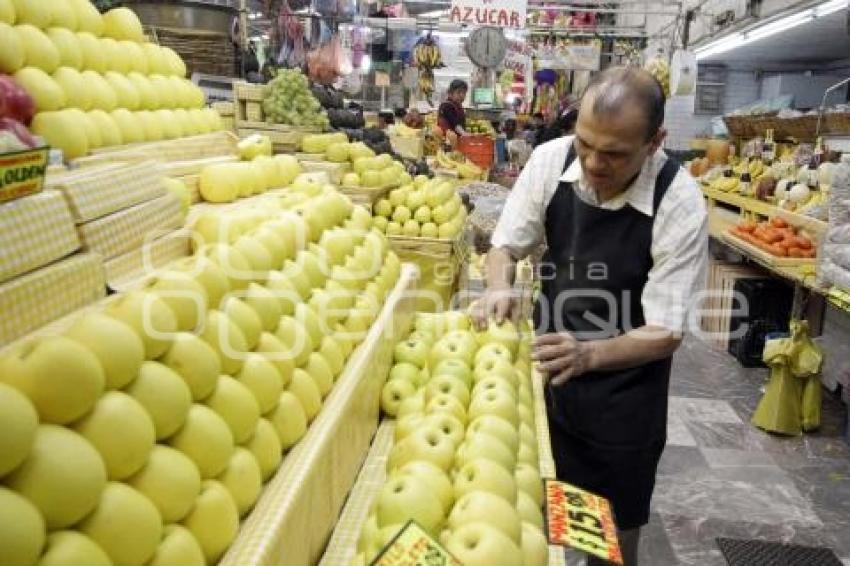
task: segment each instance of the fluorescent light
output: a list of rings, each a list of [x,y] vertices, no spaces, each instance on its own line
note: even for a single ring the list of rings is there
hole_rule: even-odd
[[[786,17],[769,23],[754,29],[745,33],[745,44],[777,34],[812,20],[813,18],[812,14],[808,11]]]
[[[823,3],[813,9],[813,15],[816,17],[821,17],[835,12],[847,8],[848,4],[847,0],[834,0]]]
[[[734,33],[717,40],[695,50],[697,60],[705,59],[711,56],[726,52],[744,44],[744,36],[739,33]]]

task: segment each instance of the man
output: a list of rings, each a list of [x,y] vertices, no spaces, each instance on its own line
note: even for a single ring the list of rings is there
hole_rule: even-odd
[[[547,382],[546,395],[552,446],[559,478],[610,498],[613,504],[626,566],[636,565],[640,526],[647,523],[657,464],[666,441],[666,415],[671,356],[680,344],[690,300],[702,287],[707,259],[707,217],[700,190],[693,179],[659,149],[666,135],[663,127],[664,95],[659,83],[644,70],[614,67],[595,76],[582,99],[574,135],[548,142],[535,150],[510,194],[492,238],[493,248],[487,258],[487,290],[475,313],[479,325],[491,317],[501,320],[511,315],[514,263],[534,250],[545,237],[548,247],[541,266],[542,292],[535,309],[537,336],[533,353]],[[589,557],[588,564],[603,563]]]

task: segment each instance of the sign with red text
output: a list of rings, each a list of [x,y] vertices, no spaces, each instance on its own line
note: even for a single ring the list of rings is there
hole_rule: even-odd
[[[370,566],[462,566],[462,564],[450,554],[432,537],[414,521],[409,521],[379,554]]]
[[[451,22],[473,26],[494,26],[504,28],[523,29],[526,25],[526,16],[527,2],[523,0],[518,1],[512,0],[452,0],[449,16]]]
[[[614,564],[623,565],[623,560],[617,536],[617,531],[610,502],[604,498],[567,483],[554,480],[545,480],[547,529],[549,544],[567,546],[604,559]]]
[[[508,40],[507,45],[506,54],[502,64],[505,68],[524,75],[527,71],[528,67],[531,63],[533,53],[529,45],[524,41]]]

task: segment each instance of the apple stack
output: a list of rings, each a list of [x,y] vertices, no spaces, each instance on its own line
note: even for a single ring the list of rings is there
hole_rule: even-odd
[[[52,147],[62,149],[67,159],[79,157],[96,148],[145,141],[156,141],[222,130],[221,119],[213,109],[204,109],[204,93],[186,78],[186,65],[172,49],[147,42],[137,15],[128,8],[115,8],[102,15],[88,0],[6,0],[0,14],[0,72],[11,75],[32,96],[37,112],[31,125],[32,132],[44,137]]]
[[[389,192],[388,198],[379,200],[374,207],[374,226],[390,236],[424,237],[433,238],[452,239],[462,232],[468,214],[452,182],[437,178],[429,180],[425,175],[419,175],[411,182]]]
[[[201,172],[199,182],[200,197],[207,202],[220,203],[232,202],[238,199],[264,193],[271,188],[282,188],[290,185],[302,171],[300,164],[293,156],[287,155],[259,155],[250,160],[234,163],[219,163],[207,166]]]
[[[400,265],[383,235],[369,230],[371,216],[331,189],[312,196],[294,192],[288,199],[269,198],[263,207],[213,219],[195,226],[201,246],[194,256],[171,265],[136,290],[115,297],[103,311],[83,313],[64,333],[17,342],[0,359],[0,562],[5,566],[40,564],[202,565],[216,562],[236,537],[240,519],[251,509],[287,451],[303,437],[354,348],[364,335],[399,275]]]
[[[367,564],[411,518],[439,539],[465,566],[536,566],[548,563],[548,548],[543,532],[543,486],[540,478],[531,389],[529,341],[509,322],[480,333],[469,330],[469,317],[456,311],[434,315],[419,315],[413,332],[394,349],[395,363],[381,396],[384,412],[397,416],[395,443],[388,460],[388,479],[380,491],[358,541],[358,562]]]

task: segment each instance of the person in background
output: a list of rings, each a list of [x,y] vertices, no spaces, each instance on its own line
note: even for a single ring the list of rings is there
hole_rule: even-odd
[[[572,108],[567,110],[551,123],[543,128],[538,135],[539,145],[547,142],[573,133],[578,115],[578,108]]]
[[[377,116],[377,125],[378,129],[386,129],[390,125],[395,124],[395,116],[393,112],[389,111],[380,111]]]
[[[501,130],[505,137],[507,141],[513,140],[517,133],[517,123],[515,119],[511,118],[506,119],[502,125]]]
[[[394,113],[395,121],[403,123],[407,114],[407,110],[404,108],[395,108]]]
[[[445,133],[452,132],[459,136],[468,135],[465,129],[465,112],[463,106],[465,100],[468,92],[468,86],[466,82],[459,79],[455,79],[450,84],[448,91],[447,98],[440,106],[438,112],[438,125]]]

